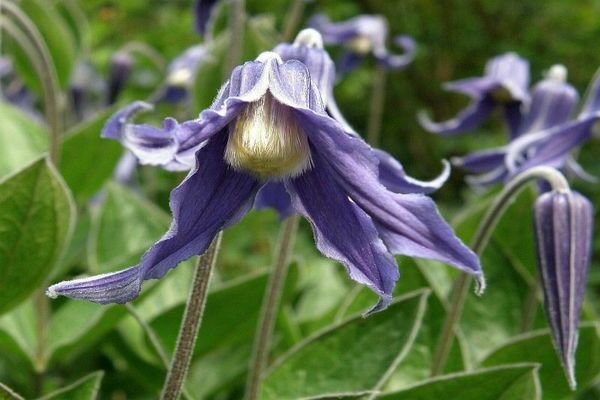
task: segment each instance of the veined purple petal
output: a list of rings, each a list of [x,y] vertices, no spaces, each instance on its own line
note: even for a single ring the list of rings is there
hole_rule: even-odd
[[[102,130],[101,136],[104,138],[116,140],[121,140],[123,136],[125,126],[137,115],[142,112],[152,111],[154,105],[140,101],[136,101],[115,113],[105,124]]]
[[[328,117],[309,111],[303,111],[301,118],[314,150],[319,153],[335,173],[336,179],[352,200],[372,218],[388,247],[393,253],[442,261],[481,278],[482,273],[478,257],[459,240],[438,213],[433,202],[424,195],[416,194],[409,195],[390,192],[378,180],[377,160],[368,145],[358,138],[347,135],[335,121]]]
[[[215,6],[218,2],[218,0],[197,0],[194,7],[195,21],[195,29],[198,34],[205,37]]]
[[[418,114],[418,119],[422,127],[426,130],[430,132],[442,135],[452,135],[461,134],[476,128],[480,125],[487,119],[494,109],[496,105],[494,100],[491,97],[487,96],[480,99],[474,100],[467,108],[462,111],[453,119],[443,122],[436,123],[432,121],[426,113],[422,112]]]
[[[309,171],[292,180],[287,185],[295,209],[311,222],[317,247],[326,257],[342,262],[352,279],[368,287],[381,297],[381,301],[376,307],[377,311],[386,307],[391,301],[393,288],[399,276],[398,269],[394,259],[383,243],[371,218],[350,199],[347,192],[336,181],[332,170],[316,151],[313,154],[314,167]]]
[[[381,150],[376,149],[372,149],[379,162],[378,166],[379,170],[379,180],[387,189],[397,193],[417,193],[430,194],[441,188],[448,178],[450,174],[450,166],[448,162],[444,160],[443,163],[444,169],[436,178],[430,181],[421,181],[408,176],[399,162],[389,154]]]
[[[254,206],[256,210],[273,209],[278,213],[280,221],[285,219],[294,214],[294,209],[292,205],[290,196],[287,191],[284,184],[281,182],[269,182],[262,187],[258,192],[256,196]]]
[[[500,148],[498,149],[494,149],[475,152],[464,157],[453,158],[452,161],[454,165],[468,172],[477,174],[490,172],[503,165],[506,153],[505,148]]]
[[[530,77],[528,61],[522,58],[515,53],[510,52],[495,57],[489,60],[485,68],[485,76],[489,77],[496,80],[509,92],[512,99],[526,103],[529,101],[528,89]]]
[[[193,256],[204,253],[217,233],[224,228],[236,222],[251,208],[255,194],[260,185],[253,177],[233,171],[223,160],[224,150],[227,140],[227,133],[213,137],[205,147],[198,151],[196,167],[178,187],[171,192],[170,205],[173,216],[173,221],[169,230],[143,257],[139,265],[117,273],[72,281],[62,282],[50,287],[47,292],[53,296],[62,295],[74,298],[85,299],[102,304],[111,303],[124,303],[138,296],[143,280],[160,278],[181,262]]]
[[[541,279],[546,313],[550,326],[555,347],[564,369],[570,386],[574,389],[576,385],[574,365],[580,315],[590,261],[593,224],[593,208],[590,202],[578,193],[572,192],[568,193],[550,192],[539,197],[535,204],[534,218],[538,260],[538,267]]]
[[[390,70],[400,70],[411,64],[415,57],[417,48],[416,43],[413,38],[404,35],[402,36],[398,36],[394,38],[394,43],[404,51],[404,54],[399,55],[386,52],[380,55],[376,54],[375,55],[378,60]]]

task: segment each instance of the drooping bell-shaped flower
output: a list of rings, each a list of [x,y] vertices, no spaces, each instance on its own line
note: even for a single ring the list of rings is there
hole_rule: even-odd
[[[194,12],[195,22],[194,24],[195,30],[199,35],[205,37],[209,29],[214,12],[215,7],[219,0],[196,0],[194,7]]]
[[[126,51],[120,51],[115,53],[111,59],[108,81],[107,96],[107,104],[110,105],[114,104],[125,87],[130,75],[134,61],[130,53]]]
[[[210,108],[202,112],[198,119],[181,124],[169,118],[161,129],[147,127],[129,132],[129,148],[138,147],[137,156],[167,164],[169,158],[178,163],[192,155],[196,163],[186,178],[171,194],[170,201],[173,221],[168,232],[147,251],[138,265],[110,274],[58,283],[47,290],[50,297],[61,295],[103,303],[124,303],[138,296],[143,281],[160,278],[186,258],[204,253],[217,233],[241,219],[252,206],[259,189],[270,182],[282,182],[294,209],[311,223],[318,249],[326,256],[343,263],[352,279],[368,287],[381,297],[375,311],[389,304],[398,274],[394,254],[426,258],[444,262],[473,275],[483,284],[479,258],[459,240],[439,214],[433,200],[422,194],[404,194],[391,192],[379,182],[377,162],[370,147],[361,139],[348,134],[338,122],[327,115],[321,95],[306,66],[297,60],[284,62],[277,53],[267,52],[235,69]]]
[[[544,296],[545,313],[550,326],[554,344],[566,374],[570,386],[574,389],[576,385],[574,365],[580,316],[590,262],[593,224],[593,208],[590,202],[578,193],[553,191],[541,195],[535,203],[534,216],[539,273]]]
[[[99,106],[96,100],[100,98],[100,93],[104,94],[106,88],[102,79],[93,66],[87,62],[81,61],[76,64],[69,83],[69,90],[71,105],[75,115],[76,120],[81,120]]]
[[[195,80],[196,74],[203,62],[207,60],[209,53],[205,44],[199,44],[186,49],[183,53],[173,60],[168,67],[166,81],[161,100],[171,103],[177,103],[187,98],[189,91]]]
[[[453,119],[443,122],[433,122],[426,113],[422,112],[418,115],[419,121],[426,131],[443,135],[453,135],[466,133],[480,126],[498,106],[503,109],[505,119],[509,129],[509,134],[511,138],[517,135],[517,131],[521,121],[521,106],[529,104],[529,62],[514,53],[507,53],[490,59],[485,67],[484,76],[465,79],[446,83],[443,89],[469,96],[472,100],[468,107],[462,111]]]
[[[404,68],[413,61],[416,51],[416,45],[413,39],[407,36],[396,36],[393,42],[405,52],[401,55],[392,54],[388,51],[386,44],[388,33],[388,27],[385,18],[380,15],[361,15],[345,21],[337,23],[331,22],[326,15],[315,15],[308,24],[322,34],[324,43],[344,46],[346,51],[339,64],[339,73],[343,75],[360,65],[367,55],[372,55],[379,64],[391,70],[399,70]]]

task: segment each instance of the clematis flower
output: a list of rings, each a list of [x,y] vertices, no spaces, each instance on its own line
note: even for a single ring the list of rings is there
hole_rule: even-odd
[[[389,304],[398,274],[394,254],[438,260],[474,275],[483,287],[483,278],[478,257],[459,240],[439,214],[432,200],[423,194],[400,194],[389,191],[378,180],[377,160],[365,141],[348,134],[338,122],[327,115],[320,93],[305,65],[295,60],[284,62],[277,53],[265,52],[256,59],[234,69],[229,80],[221,89],[213,105],[201,113],[198,119],[181,124],[169,119],[161,128],[150,132],[142,129],[138,153],[154,160],[179,159],[193,153],[196,164],[186,178],[171,194],[170,201],[173,221],[168,232],[148,250],[138,265],[113,273],[58,283],[47,290],[50,297],[61,295],[102,303],[125,303],[138,296],[143,281],[160,278],[186,258],[203,253],[219,231],[234,224],[249,211],[260,188],[271,182],[282,182],[292,201],[293,209],[310,221],[318,249],[326,256],[342,263],[352,279],[370,288],[381,298],[373,311],[381,310]]]
[[[209,54],[207,48],[204,44],[200,44],[191,47],[186,50],[179,56],[172,61],[168,68],[165,88],[160,100],[172,103],[177,103],[186,99],[190,88],[194,81],[197,72],[202,63],[207,60]]]
[[[388,32],[388,27],[385,18],[379,15],[361,15],[340,23],[331,22],[326,15],[317,15],[310,19],[309,25],[321,33],[326,44],[343,45],[346,51],[339,65],[340,74],[344,74],[358,67],[367,56],[372,54],[379,64],[390,70],[399,70],[404,68],[413,61],[416,51],[416,45],[413,39],[407,36],[396,36],[393,42],[405,52],[401,55],[392,54],[387,50],[386,43]]]
[[[590,202],[578,193],[572,192],[565,193],[553,191],[542,195],[536,200],[534,216],[538,263],[538,268],[543,288],[545,311],[551,330],[553,342],[566,374],[570,386],[575,389],[576,384],[574,366],[581,307],[587,281],[587,276],[590,262],[593,224],[593,208]]]
[[[546,78],[536,85],[533,91],[531,104],[518,127],[511,142],[503,147],[477,152],[465,157],[453,160],[455,165],[459,166],[469,172],[481,175],[470,179],[471,183],[481,186],[491,185],[508,179],[534,166],[544,165],[567,170],[582,178],[591,179],[570,155],[575,146],[580,143],[583,137],[589,137],[598,117],[589,106],[574,120],[570,119],[578,100],[578,95],[575,89],[566,82],[567,70],[561,65],[554,65],[549,71]],[[594,95],[595,91],[591,89],[590,96]]]
[[[209,26],[214,12],[214,9],[218,2],[218,0],[196,0],[194,7],[195,25],[195,29],[198,34],[202,36],[205,36],[209,30]]]
[[[418,114],[418,118],[423,128],[430,132],[443,135],[453,135],[465,133],[478,127],[486,120],[497,107],[502,107],[508,128],[510,138],[516,137],[521,121],[521,107],[528,104],[529,100],[528,88],[529,82],[529,63],[514,53],[506,53],[489,60],[485,67],[484,76],[472,78],[446,83],[443,88],[450,91],[468,95],[472,100],[469,106],[452,119],[444,122],[433,122],[424,111]]]

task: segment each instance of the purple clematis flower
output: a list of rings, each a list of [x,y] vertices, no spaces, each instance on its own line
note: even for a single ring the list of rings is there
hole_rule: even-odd
[[[323,35],[323,40],[326,44],[345,45],[346,51],[339,65],[339,73],[343,75],[359,66],[368,54],[372,54],[379,64],[390,70],[399,70],[404,68],[413,61],[416,51],[416,45],[413,39],[407,36],[398,36],[394,38],[394,43],[403,50],[405,54],[397,55],[389,53],[386,46],[388,31],[387,23],[384,17],[379,15],[361,15],[340,23],[331,22],[326,15],[315,15],[308,24]]]
[[[165,88],[160,99],[169,103],[177,103],[186,99],[190,88],[194,82],[197,71],[204,61],[208,59],[209,53],[207,47],[203,44],[199,44],[191,47],[186,50],[179,56],[172,61],[168,68]]]
[[[434,122],[423,112],[419,113],[418,118],[423,127],[430,132],[443,135],[454,135],[464,133],[476,128],[482,124],[498,106],[502,107],[511,138],[516,137],[521,121],[521,106],[529,103],[528,87],[529,83],[529,63],[514,53],[507,53],[490,59],[486,65],[483,77],[470,78],[444,84],[446,90],[464,94],[472,98],[471,104],[453,119],[438,123]]]
[[[197,0],[194,6],[195,24],[195,29],[197,33],[201,36],[205,36],[209,30],[209,27],[211,23],[215,7],[219,0]]]
[[[570,155],[571,151],[584,140],[590,136],[599,116],[590,103],[597,94],[598,84],[593,83],[586,105],[575,121],[570,119],[578,100],[578,95],[575,89],[566,82],[566,67],[557,64],[550,69],[546,78],[536,85],[533,91],[530,107],[519,125],[511,142],[503,147],[477,152],[465,157],[453,160],[455,165],[480,176],[470,178],[471,183],[480,186],[485,186],[504,181],[534,166],[544,165],[565,170],[584,179],[594,179],[581,168]]]
[[[395,283],[399,276],[393,254],[432,259],[447,263],[475,276],[483,286],[483,279],[478,257],[459,240],[439,214],[432,200],[423,194],[400,194],[389,191],[378,180],[377,159],[365,141],[348,134],[338,122],[327,115],[320,93],[305,65],[295,60],[284,62],[277,53],[267,52],[235,69],[210,108],[202,112],[198,119],[180,125],[169,118],[160,130],[140,130],[139,153],[154,160],[179,159],[194,155],[195,165],[186,178],[171,194],[170,203],[173,219],[170,229],[143,257],[138,265],[115,273],[59,283],[50,287],[46,293],[52,297],[60,295],[102,303],[124,303],[138,296],[143,281],[160,278],[186,258],[203,253],[219,231],[234,224],[249,211],[260,188],[271,182],[282,182],[292,201],[293,208],[311,223],[318,248],[324,255],[343,263],[352,279],[368,287],[381,297],[373,311],[381,310],[389,304]]]
[[[579,321],[591,256],[591,250],[593,223],[593,208],[590,202],[578,193],[572,192],[565,193],[553,191],[542,195],[536,200],[534,216],[539,273],[541,277],[546,315],[550,326],[554,344],[566,374],[568,382],[573,390],[576,386],[574,369]]]

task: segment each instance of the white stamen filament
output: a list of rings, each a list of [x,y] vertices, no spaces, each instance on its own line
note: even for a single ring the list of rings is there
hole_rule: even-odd
[[[262,98],[255,102],[248,104],[230,128],[228,141],[225,152],[225,160],[235,169],[245,171],[262,179],[295,177],[310,168],[311,164],[310,150],[307,137],[290,108],[278,102],[270,93],[266,92]]]

